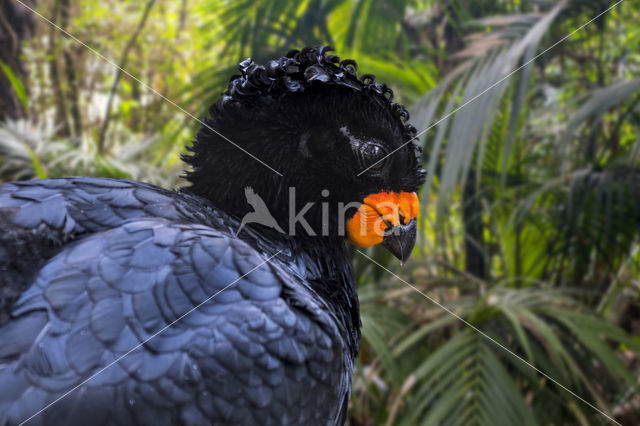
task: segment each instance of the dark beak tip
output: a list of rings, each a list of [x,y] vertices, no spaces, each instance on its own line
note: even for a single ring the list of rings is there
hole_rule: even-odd
[[[382,245],[400,260],[401,264],[404,265],[410,256],[416,241],[417,227],[415,217],[408,224],[395,226],[390,233],[389,233],[383,238]]]

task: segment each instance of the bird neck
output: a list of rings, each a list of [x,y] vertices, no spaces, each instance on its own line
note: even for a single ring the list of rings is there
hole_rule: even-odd
[[[314,242],[308,245],[304,244],[301,252],[315,260],[311,263],[317,270],[308,272],[308,279],[312,287],[331,307],[340,324],[344,329],[342,335],[346,337],[347,343],[352,360],[358,355],[361,332],[361,325],[359,303],[357,292],[357,283],[350,257],[346,249],[344,239],[335,239],[316,237]]]
[[[259,226],[248,225],[239,237],[269,256],[274,256],[273,261],[285,270],[303,279],[312,291],[316,293],[328,307],[338,324],[352,358],[358,356],[361,322],[355,275],[349,254],[345,246],[344,238],[300,235],[296,237],[281,234],[274,230]]]

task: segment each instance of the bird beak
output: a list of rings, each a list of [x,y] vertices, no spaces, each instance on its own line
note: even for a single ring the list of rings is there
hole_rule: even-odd
[[[366,197],[354,216],[347,221],[347,238],[352,244],[362,247],[369,247],[380,243],[403,263],[409,258],[416,241],[416,224],[419,211],[419,203],[416,193],[400,192],[380,192]]]
[[[400,260],[401,264],[404,264],[410,256],[416,241],[416,224],[417,220],[413,218],[405,225],[394,226],[389,234],[385,234],[381,244],[384,247],[396,257]]]

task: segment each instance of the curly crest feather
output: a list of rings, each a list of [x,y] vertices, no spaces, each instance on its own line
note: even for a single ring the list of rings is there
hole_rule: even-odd
[[[363,74],[358,78],[356,61],[349,59],[340,60],[338,56],[326,53],[335,50],[330,46],[319,46],[289,51],[286,56],[270,61],[265,65],[256,64],[250,57],[238,64],[242,75],[235,75],[231,77],[228,88],[217,103],[221,107],[230,102],[237,101],[251,97],[268,95],[275,96],[286,93],[304,92],[306,88],[318,85],[338,86],[345,87],[358,91],[366,91],[374,94],[385,104],[389,107],[393,114],[399,118],[404,125],[406,141],[414,139],[416,134],[416,129],[408,123],[409,114],[404,105],[394,102],[394,95],[392,90],[384,83],[377,82],[373,74]]]

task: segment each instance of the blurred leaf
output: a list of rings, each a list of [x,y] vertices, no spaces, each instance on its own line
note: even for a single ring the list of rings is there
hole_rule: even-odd
[[[9,81],[9,82],[16,93],[25,110],[29,109],[28,108],[28,97],[24,85],[11,69],[10,67],[1,61],[0,62],[0,67]]]
[[[569,155],[571,146],[569,142],[575,137],[577,128],[587,120],[592,119],[599,121],[605,112],[613,107],[618,105],[637,93],[640,89],[640,78],[620,81],[605,87],[594,91],[588,99],[573,115],[559,141],[560,146],[563,147],[562,170],[566,171],[568,167]]]

